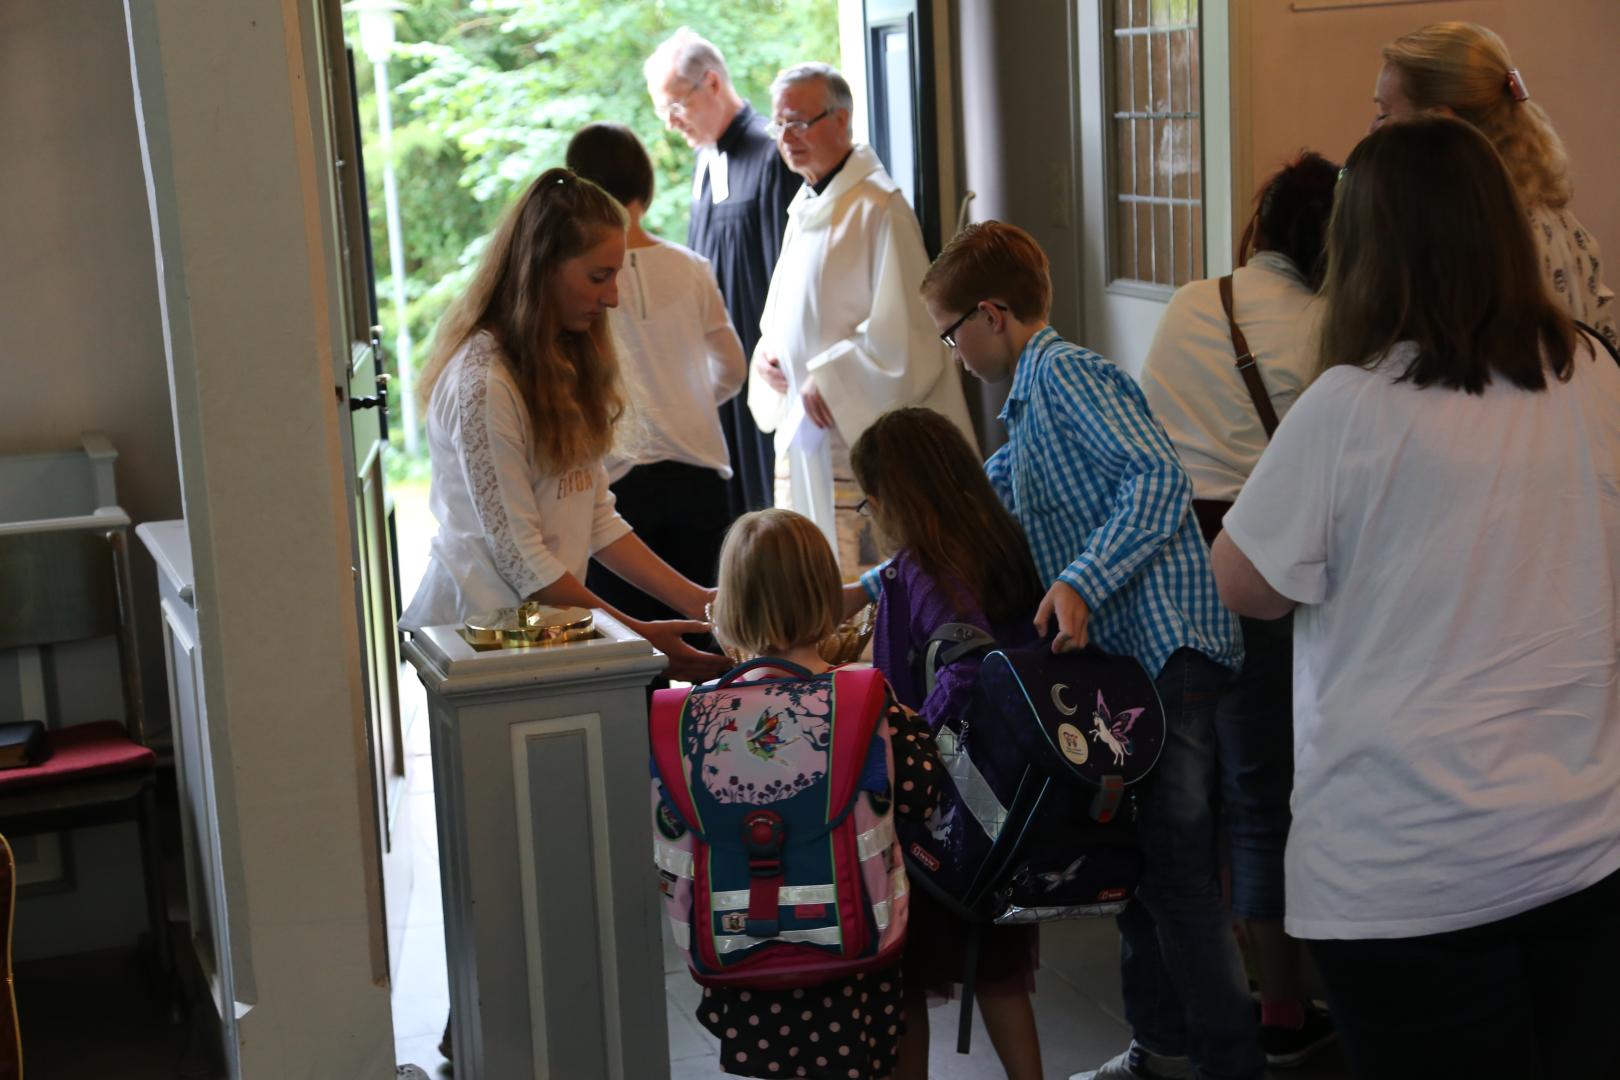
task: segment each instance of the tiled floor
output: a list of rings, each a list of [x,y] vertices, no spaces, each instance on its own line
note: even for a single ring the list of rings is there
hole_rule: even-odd
[[[1042,968],[1038,974],[1035,1006],[1047,1076],[1060,1080],[1081,1069],[1090,1068],[1119,1052],[1128,1040],[1119,993],[1117,935],[1111,921],[1078,921],[1042,926]],[[437,1051],[448,1004],[442,909],[439,903],[437,849],[425,717],[417,716],[407,731],[411,760],[408,812],[412,813],[416,861],[402,960],[394,992],[397,1061],[418,1064],[435,1076],[448,1076],[448,1064]],[[693,1019],[699,990],[686,973],[679,955],[666,940],[664,966],[672,1080],[703,1080],[724,1076],[717,1067],[717,1042]],[[954,1053],[957,1005],[945,1002],[928,1013],[933,1033],[929,1072],[932,1080],[987,1080],[1003,1075],[982,1025],[975,1016],[971,1055]],[[1336,1048],[1329,1048],[1308,1068],[1277,1075],[1305,1080],[1337,1080],[1349,1074]],[[421,687],[412,673],[404,672],[399,682],[410,712],[421,710]]]

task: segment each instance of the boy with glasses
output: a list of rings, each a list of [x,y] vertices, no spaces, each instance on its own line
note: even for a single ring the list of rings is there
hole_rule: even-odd
[[[1204,1077],[1259,1079],[1264,1069],[1254,1012],[1217,877],[1215,807],[1218,788],[1213,722],[1220,687],[1243,658],[1237,620],[1220,604],[1203,541],[1190,508],[1192,487],[1174,450],[1133,379],[1110,361],[1062,339],[1048,324],[1051,292],[1047,258],[1028,232],[996,221],[970,226],[948,244],[921,282],[922,301],[938,332],[967,370],[985,381],[1013,378],[1002,418],[1010,439],[985,465],[993,487],[1025,530],[1047,591],[1034,620],[1043,634],[1055,626],[1054,652],[1080,649],[1090,642],[1111,653],[1133,656],[1155,677],[1169,732],[1153,784],[1142,799],[1139,823],[1145,870],[1138,894],[1120,918],[1124,1009],[1135,1036],[1124,1054],[1074,1080],[1113,1080]]]

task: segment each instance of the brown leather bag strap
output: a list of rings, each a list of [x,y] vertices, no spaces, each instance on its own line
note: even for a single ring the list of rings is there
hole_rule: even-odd
[[[1227,319],[1234,349],[1236,366],[1243,380],[1269,440],[1278,426],[1278,419],[1268,394],[1259,375],[1255,359],[1241,330],[1235,320],[1233,312],[1233,275],[1226,275],[1219,279],[1218,286],[1223,308]]]

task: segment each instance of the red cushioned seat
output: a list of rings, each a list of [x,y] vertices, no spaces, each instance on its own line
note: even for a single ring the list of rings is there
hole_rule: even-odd
[[[73,781],[99,775],[154,768],[156,756],[152,750],[131,740],[121,722],[109,720],[73,726],[48,732],[47,738],[52,752],[49,759],[36,766],[0,771],[0,794],[31,787]]]

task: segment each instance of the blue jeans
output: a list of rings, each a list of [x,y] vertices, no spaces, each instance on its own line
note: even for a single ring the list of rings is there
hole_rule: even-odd
[[[1284,852],[1291,823],[1290,798],[1293,784],[1292,675],[1292,615],[1276,620],[1241,619],[1245,656],[1243,668],[1227,685],[1217,709],[1215,728],[1219,751],[1222,809],[1230,856],[1232,912],[1241,919],[1280,920],[1284,917]]]
[[[1228,672],[1201,654],[1184,648],[1172,656],[1155,682],[1165,711],[1167,737],[1156,775],[1140,806],[1139,835],[1144,855],[1144,874],[1137,896],[1117,920],[1122,936],[1122,982],[1126,1017],[1136,1040],[1153,1053],[1189,1056],[1200,1077],[1209,1080],[1258,1080],[1265,1074],[1255,1010],[1219,886],[1217,844],[1219,781],[1214,716]]]

